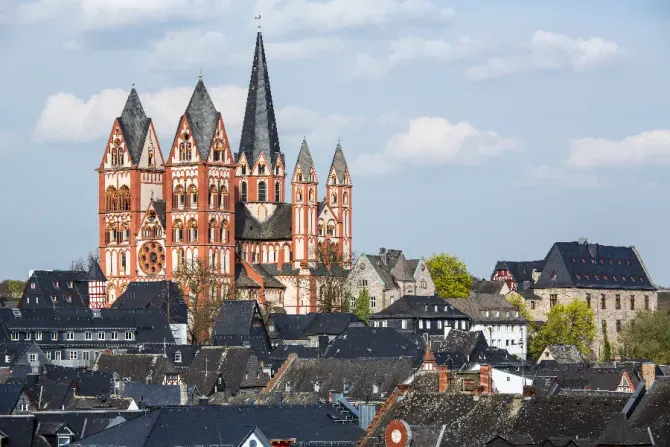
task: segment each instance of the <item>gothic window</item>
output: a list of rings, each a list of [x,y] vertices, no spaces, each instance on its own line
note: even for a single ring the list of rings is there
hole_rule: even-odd
[[[175,220],[173,224],[173,236],[174,242],[183,242],[183,224],[181,220]]]
[[[189,194],[189,200],[190,208],[194,209],[198,207],[198,193],[196,185],[190,185],[188,190]]]
[[[218,204],[219,203],[217,187],[215,185],[211,185],[209,189],[209,208],[211,209],[215,208]]]
[[[177,252],[177,268],[180,269],[184,267],[185,265],[185,254],[184,249],[179,249]]]
[[[221,227],[221,235],[220,242],[223,243],[227,243],[228,241],[228,237],[229,225],[228,221],[224,219],[222,222]]]
[[[260,164],[258,168],[259,175],[265,175],[265,165],[261,164]]]
[[[121,255],[121,273],[124,274],[126,273],[126,268],[127,264],[126,259],[126,254],[122,252]]]
[[[266,184],[264,181],[260,181],[258,185],[258,201],[261,202],[265,202],[267,193],[266,188]]]
[[[344,192],[343,197],[343,205],[348,205],[348,193],[346,192]]]
[[[119,149],[119,159],[118,161],[119,165],[123,165],[125,162],[124,158],[125,152],[121,149]]]
[[[221,186],[220,191],[219,199],[220,201],[220,208],[227,209],[228,209],[229,205],[229,197],[227,188],[225,186]]]
[[[117,211],[117,201],[118,197],[116,189],[112,186],[109,186],[106,190],[106,211],[113,212]]]
[[[195,219],[191,219],[188,224],[189,240],[189,242],[194,243],[192,242],[197,242],[198,236],[198,224],[196,220]]]
[[[297,202],[302,202],[302,191],[300,190],[299,189],[296,193],[296,198]]]
[[[304,181],[303,180],[303,178],[302,173],[298,173],[297,177],[297,181],[300,182]]]
[[[280,202],[280,182],[277,181],[275,184],[275,202]]]
[[[330,183],[331,185],[335,185],[336,183],[336,177],[334,174],[330,179]]]
[[[218,230],[218,226],[216,221],[213,217],[209,222],[209,229],[208,234],[209,232],[209,242],[211,243],[216,242],[216,237]]]
[[[184,142],[183,142],[179,144],[179,160],[181,161],[185,160],[186,156],[186,149],[185,151],[186,146]]]
[[[331,203],[334,205],[338,204],[337,203],[337,195],[335,192],[332,194]]]
[[[120,207],[120,211],[130,211],[130,191],[128,187],[124,185],[118,191],[119,201]]]
[[[246,182],[243,182],[241,185],[241,200],[242,202],[246,202],[247,200],[247,186]]]
[[[335,236],[335,222],[332,220],[330,220],[327,225],[327,235],[330,236]]]
[[[325,234],[325,226],[324,221],[320,219],[318,223],[318,232],[319,236],[324,236]]]
[[[247,169],[246,165],[242,165],[241,168],[241,175],[246,175],[247,173]]]
[[[211,257],[211,266],[212,268],[216,268],[217,261],[216,252],[212,252]]]
[[[280,175],[280,168],[278,164],[276,167],[275,165],[274,172],[277,177],[278,176]]]
[[[185,204],[185,191],[183,186],[182,185],[178,185],[174,188],[173,197],[173,207],[182,208],[184,208]]]
[[[192,158],[192,144],[189,140],[187,143],[186,141],[186,160],[191,160]]]
[[[308,198],[310,203],[313,203],[314,201],[314,190],[311,188],[310,187],[309,194]]]
[[[148,163],[149,167],[154,167],[155,162],[155,158],[154,151],[152,148],[148,153]]]
[[[222,140],[218,139],[215,143],[214,152],[214,161],[222,161],[224,157],[223,156],[223,150],[224,146]]]
[[[118,164],[118,150],[115,148],[113,148],[111,152],[111,162],[112,166],[117,166]]]
[[[109,225],[106,226],[105,235],[105,243],[106,245],[110,243],[111,241],[111,239],[112,227]],[[31,285],[32,287],[32,284]]]

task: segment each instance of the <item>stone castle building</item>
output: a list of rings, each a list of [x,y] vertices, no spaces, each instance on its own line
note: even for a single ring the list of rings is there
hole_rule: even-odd
[[[657,309],[657,288],[652,281],[639,253],[634,247],[606,246],[581,240],[577,242],[556,242],[543,260],[526,262],[498,261],[490,279],[494,281],[505,281],[510,289],[517,292],[525,298],[528,310],[536,321],[546,321],[550,309],[557,304],[566,304],[575,299],[583,300],[593,309],[597,333],[591,349],[600,357],[603,345],[603,322],[606,322],[608,338],[616,349],[619,334],[624,328],[640,311]]]
[[[99,167],[99,231],[100,263],[107,280],[107,306],[111,304],[132,281],[171,280],[179,269],[198,259],[212,265],[223,284],[232,284],[236,294],[255,297],[262,303],[269,301],[291,313],[305,313],[317,310],[318,281],[325,268],[319,261],[321,247],[327,246],[340,255],[342,271],[349,268],[352,250],[352,181],[341,146],[337,144],[330,169],[325,179],[325,191],[319,191],[319,180],[307,142],[303,141],[294,170],[290,172],[280,146],[262,35],[258,32],[239,150],[235,153],[231,150],[223,118],[212,101],[203,81],[199,80],[177,127],[173,142],[163,155],[152,119],[146,116],[137,91],[132,88],[121,115],[115,120]],[[287,173],[291,182],[286,191]]]

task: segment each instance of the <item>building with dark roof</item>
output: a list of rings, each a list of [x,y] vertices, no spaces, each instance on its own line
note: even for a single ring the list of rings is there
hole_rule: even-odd
[[[318,311],[321,298],[312,282],[322,283],[335,270],[340,284],[351,265],[352,249],[352,180],[340,143],[335,147],[330,169],[323,178],[321,194],[314,161],[307,142],[303,141],[292,174],[281,150],[263,38],[259,31],[256,39],[239,149],[236,153],[231,148],[224,121],[201,76],[178,123],[171,145],[162,154],[153,121],[146,115],[136,88],[131,89],[121,115],[115,119],[99,165],[99,245],[102,271],[107,278],[106,304],[111,304],[134,282],[172,280],[180,269],[192,264],[194,256],[207,265],[213,265],[216,276],[223,282],[236,280],[235,296],[256,299],[269,308],[280,308],[295,314]],[[323,258],[324,247],[332,248],[338,259],[335,263]]]
[[[411,358],[415,365],[420,365],[426,350],[426,345],[422,337],[412,334],[402,333],[390,327],[350,327],[332,341],[325,353],[325,358],[348,359],[373,358]]]
[[[657,289],[639,253],[635,247],[601,245],[584,239],[574,242],[555,242],[542,261],[522,262],[498,261],[490,279],[507,282],[512,290],[519,290],[522,297],[526,300],[528,309],[535,320],[545,321],[550,309],[557,304],[566,304],[574,299],[585,301],[594,311],[597,334],[591,347],[596,356],[600,357],[603,341],[602,322],[606,321],[609,341],[616,341],[620,332],[642,310],[654,310],[658,308]]]
[[[42,270],[35,270],[31,272],[18,305],[20,309],[79,309],[104,307],[106,278],[100,269],[99,263],[95,262],[90,267],[88,271]]]
[[[381,311],[404,295],[431,296],[435,294],[435,287],[424,259],[406,259],[402,250],[381,248],[378,255],[362,254],[357,260],[346,280],[345,287],[355,299],[363,289],[367,290],[370,296],[370,307],[372,312]]]
[[[0,384],[0,415],[10,415],[29,414],[30,412],[38,410],[38,407],[27,391],[23,386],[16,384]]]
[[[326,336],[329,342],[350,327],[364,327],[366,324],[352,313],[312,313],[301,315],[292,315],[286,314],[274,313],[270,315],[270,322],[269,329],[273,332],[279,342],[283,345],[301,345],[315,347],[319,346],[319,337]]]

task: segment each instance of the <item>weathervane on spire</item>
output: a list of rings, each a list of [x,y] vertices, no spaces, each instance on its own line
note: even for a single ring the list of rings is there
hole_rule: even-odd
[[[257,22],[257,26],[259,31],[261,31],[261,16],[260,14],[254,17],[254,18]]]
[[[133,90],[135,87],[135,83],[133,80],[132,85]]]

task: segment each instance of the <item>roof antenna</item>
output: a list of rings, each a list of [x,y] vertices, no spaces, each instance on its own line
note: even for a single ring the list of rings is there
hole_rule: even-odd
[[[261,32],[261,16],[260,14],[254,17],[254,18],[257,22],[257,27],[259,32]]]

